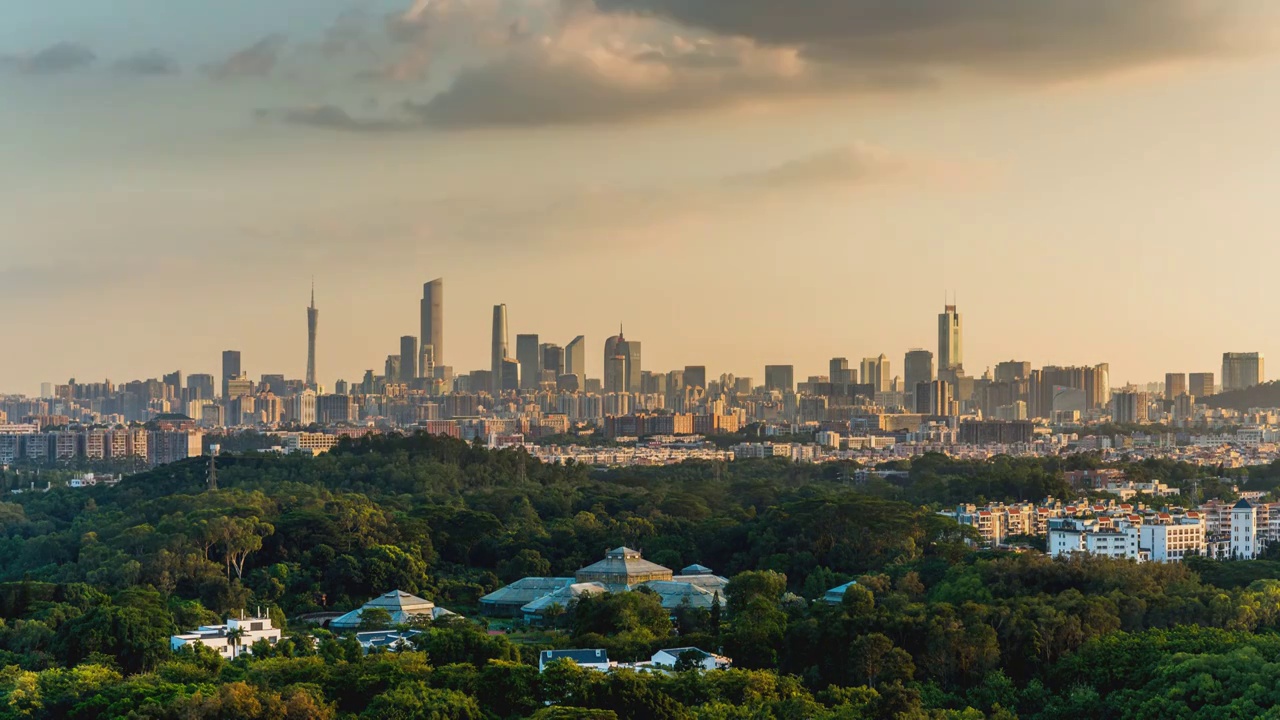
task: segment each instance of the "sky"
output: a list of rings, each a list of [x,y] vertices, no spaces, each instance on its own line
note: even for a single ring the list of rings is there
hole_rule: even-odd
[[[798,377],[825,373],[829,357],[889,356],[898,375],[905,350],[936,347],[936,315],[953,292],[965,322],[965,367],[972,375],[1009,358],[1041,365],[1110,363],[1113,384],[1156,380],[1166,372],[1219,371],[1223,351],[1260,351],[1280,358],[1280,323],[1274,310],[1280,175],[1280,62],[1276,3],[1260,0],[420,0],[119,0],[110,3],[0,1],[0,392],[36,393],[41,382],[147,379],[174,370],[217,373],[221,350],[240,349],[247,373],[305,374],[307,302],[313,277],[320,309],[319,376],[324,384],[380,369],[401,335],[416,334],[422,282],[445,278],[447,363],[460,372],[488,366],[491,306],[507,303],[511,330],[561,344],[585,334],[590,375],[599,376],[603,341],[619,327],[644,344],[644,368],[662,371],[692,364],[762,379],[764,364],[795,364]]]

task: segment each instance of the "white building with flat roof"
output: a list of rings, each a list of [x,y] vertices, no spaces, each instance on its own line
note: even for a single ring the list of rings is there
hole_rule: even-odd
[[[275,628],[269,616],[242,619],[230,618],[225,625],[200,626],[194,631],[171,636],[171,649],[175,651],[187,645],[202,644],[213,649],[225,658],[232,659],[247,654],[252,654],[251,646],[259,641],[265,641],[273,645],[279,642],[282,636],[281,630]]]

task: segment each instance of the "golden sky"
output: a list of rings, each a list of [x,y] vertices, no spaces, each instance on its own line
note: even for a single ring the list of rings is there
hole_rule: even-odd
[[[825,372],[827,358],[889,355],[897,375],[906,349],[933,346],[944,292],[955,291],[965,320],[966,368],[973,374],[1010,357],[1039,364],[1111,363],[1113,383],[1154,380],[1167,371],[1217,371],[1223,350],[1277,352],[1273,307],[1280,156],[1280,66],[1272,37],[1278,7],[1260,0],[900,0],[442,0],[359,2],[336,0],[136,0],[71,4],[0,2],[0,306],[6,310],[0,391],[35,393],[41,381],[146,378],[170,371],[217,372],[220,350],[241,349],[248,373],[304,374],[307,294],[315,276],[320,319],[319,368],[322,381],[359,378],[417,330],[421,283],[445,277],[448,363],[460,371],[487,366],[491,306],[507,303],[512,334],[531,331],[560,344],[586,334],[589,373],[599,375],[601,343],[623,322],[628,337],[644,341],[644,368],[662,371],[694,363],[763,380],[763,364],[794,363],[799,378]]]

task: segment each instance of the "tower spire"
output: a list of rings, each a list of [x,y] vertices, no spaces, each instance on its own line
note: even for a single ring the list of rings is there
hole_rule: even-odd
[[[310,307],[314,309],[315,307],[315,287],[314,276],[312,276],[311,283],[311,303]]]

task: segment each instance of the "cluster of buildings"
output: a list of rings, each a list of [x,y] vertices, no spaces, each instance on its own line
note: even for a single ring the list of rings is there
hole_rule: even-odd
[[[703,364],[665,371],[645,369],[641,342],[620,331],[604,341],[598,376],[588,376],[586,339],[580,335],[561,345],[529,332],[510,337],[508,306],[494,305],[488,366],[456,374],[445,353],[445,281],[437,279],[423,285],[417,334],[402,335],[380,368],[367,369],[357,381],[338,380],[328,389],[317,380],[319,315],[313,290],[306,310],[308,341],[305,377],[294,380],[281,373],[250,377],[239,350],[224,351],[219,374],[168,373],[159,379],[44,385],[40,398],[0,397],[0,421],[59,416],[73,426],[118,428],[180,414],[205,433],[242,429],[300,432],[289,451],[325,451],[325,436],[360,428],[420,430],[503,446],[586,432],[607,440],[726,435],[756,423],[778,432],[815,432],[819,450],[789,450],[796,459],[882,459],[935,451],[969,457],[991,454],[1054,454],[1072,446],[1050,428],[1112,421],[1125,424],[1164,423],[1186,427],[1221,427],[1239,419],[1197,403],[1218,390],[1214,372],[1168,373],[1164,383],[1113,389],[1107,363],[1033,368],[1030,362],[1009,360],[976,375],[965,370],[963,317],[954,303],[937,316],[937,350],[913,349],[904,354],[899,374],[887,355],[830,359],[826,374],[801,377],[790,363],[765,365],[761,379],[709,372]],[[0,432],[0,458],[40,458],[144,456],[141,443],[125,448],[113,436],[109,450],[88,435],[18,439]],[[1221,390],[1252,388],[1266,378],[1261,354],[1229,352],[1222,357]],[[1253,446],[1274,445],[1279,432],[1264,424],[1235,422],[1261,431],[1234,437]],[[676,462],[696,447],[669,455]],[[751,457],[760,447],[734,453]]]
[[[976,529],[984,544],[996,547],[1015,537],[1044,537],[1049,556],[1058,557],[1081,553],[1139,561],[1178,562],[1192,555],[1221,559],[1255,559],[1270,544],[1280,539],[1280,503],[1266,504],[1243,498],[1233,504],[1211,500],[1194,509],[1170,508],[1160,510],[1126,502],[1065,503],[1051,498],[1042,503],[993,504],[985,506],[963,505],[943,514]]]
[[[189,423],[180,421],[175,423],[159,423],[160,429],[137,426],[45,429],[37,422],[13,424],[0,424],[0,466],[22,461],[33,463],[54,463],[80,460],[101,461],[135,461],[152,466],[170,463],[202,454],[204,433]]]

